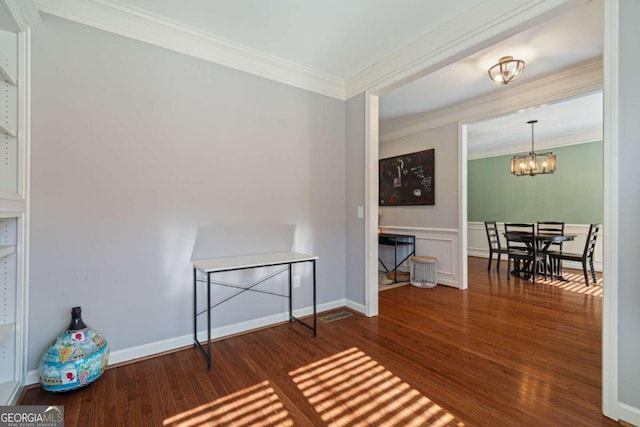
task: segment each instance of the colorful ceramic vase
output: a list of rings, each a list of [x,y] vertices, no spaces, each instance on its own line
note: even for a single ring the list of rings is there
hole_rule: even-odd
[[[71,311],[71,322],[67,330],[60,334],[57,338],[42,355],[38,368],[41,386],[47,391],[62,392],[71,390],[86,386],[100,377],[107,366],[109,353],[108,346],[104,338],[86,325],[81,319],[81,307],[74,307]]]

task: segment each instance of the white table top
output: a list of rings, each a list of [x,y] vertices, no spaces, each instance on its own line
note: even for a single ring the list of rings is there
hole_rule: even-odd
[[[277,253],[270,253],[247,255],[228,257],[221,257],[197,260],[193,260],[193,267],[203,273],[223,271],[242,268],[249,268],[281,264],[285,264],[293,262],[299,262],[317,260],[317,256],[294,252],[281,252]]]

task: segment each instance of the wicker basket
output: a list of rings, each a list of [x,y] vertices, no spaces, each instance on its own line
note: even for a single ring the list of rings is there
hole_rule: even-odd
[[[390,280],[395,280],[398,282],[406,282],[410,280],[410,273],[406,271],[397,270],[397,277],[396,275],[396,271],[394,270],[393,270],[386,273],[386,277]]]

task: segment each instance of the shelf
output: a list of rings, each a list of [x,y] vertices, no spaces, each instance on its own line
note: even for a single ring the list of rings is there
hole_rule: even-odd
[[[22,183],[28,182],[24,160],[23,128],[27,130],[30,118],[27,104],[29,92],[28,79],[23,79],[23,70],[28,70],[31,63],[29,52],[29,38],[26,32],[0,31],[0,50],[2,54],[0,65],[0,103],[2,110],[0,117],[0,140],[2,144],[2,171],[0,195],[2,236],[0,242],[0,290],[2,294],[0,300],[0,365],[0,406],[15,405],[23,385],[23,362],[26,352],[26,323],[24,302],[27,295],[26,284],[24,275],[25,261],[20,255],[27,240],[21,226],[27,212],[27,201],[22,193]],[[0,7],[0,18],[6,18],[4,9],[8,6]],[[15,1],[2,3],[20,3]]]
[[[6,82],[15,87],[17,84],[16,82],[0,64],[0,80],[2,80]]]
[[[20,385],[19,381],[7,381],[9,382],[0,383],[0,405],[14,404],[17,399]]]
[[[0,246],[0,258],[6,257],[7,256],[15,252],[15,248],[16,249],[14,245],[9,245],[7,246]]]
[[[0,346],[4,344],[7,339],[15,330],[15,323],[9,323],[11,324],[6,324],[0,325]]]
[[[0,124],[0,133],[3,133],[15,138],[17,135],[15,131],[11,129],[10,129],[1,123]]]

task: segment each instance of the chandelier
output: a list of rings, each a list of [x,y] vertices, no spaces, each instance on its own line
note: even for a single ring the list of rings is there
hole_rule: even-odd
[[[499,62],[491,67],[488,71],[490,79],[497,84],[504,85],[508,84],[509,82],[518,78],[524,70],[525,66],[525,61],[515,59],[511,56],[506,56],[499,59]]]
[[[548,152],[536,154],[534,150],[534,124],[538,122],[537,120],[531,120],[526,123],[531,124],[531,151],[525,155],[515,156],[511,159],[510,168],[511,175],[520,176],[534,176],[540,174],[551,174],[555,172],[556,168],[556,155],[551,152]]]

